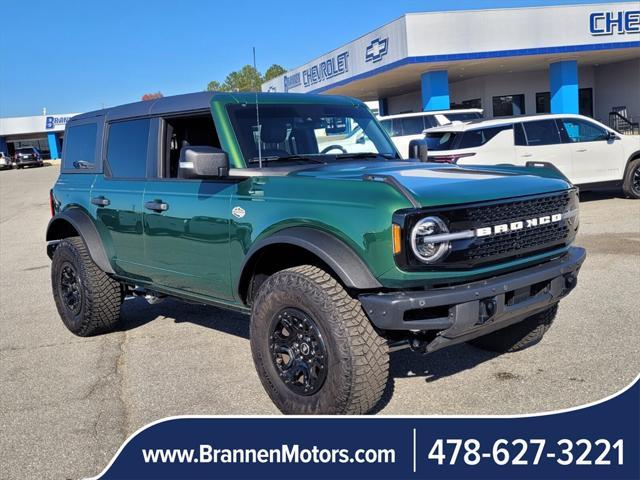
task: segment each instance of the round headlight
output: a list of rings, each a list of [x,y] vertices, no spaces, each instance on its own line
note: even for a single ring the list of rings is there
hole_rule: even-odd
[[[429,237],[437,235],[450,233],[444,221],[437,217],[427,217],[420,220],[414,227],[411,233],[411,244],[413,252],[419,260],[425,263],[433,263],[439,260],[445,256],[449,250],[450,246],[449,241],[441,242],[430,242]]]

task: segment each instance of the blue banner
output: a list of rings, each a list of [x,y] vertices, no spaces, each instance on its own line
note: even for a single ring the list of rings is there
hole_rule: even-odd
[[[517,417],[235,417],[183,417],[161,421],[143,429],[129,439],[100,478],[176,479],[205,478],[292,478],[443,479],[466,478],[487,479],[512,478],[529,479],[640,479],[640,386],[637,378],[633,385],[613,398],[589,406],[556,413]]]

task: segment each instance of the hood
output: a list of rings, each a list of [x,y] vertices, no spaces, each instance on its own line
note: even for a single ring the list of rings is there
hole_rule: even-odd
[[[571,185],[559,172],[546,168],[530,168],[510,166],[481,166],[465,167],[461,166],[411,162],[352,162],[328,165],[301,170],[291,174],[297,176],[364,181],[366,176],[390,176],[403,185],[422,207],[478,202],[546,193],[568,189]]]

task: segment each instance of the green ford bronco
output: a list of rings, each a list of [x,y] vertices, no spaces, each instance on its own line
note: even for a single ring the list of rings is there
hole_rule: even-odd
[[[50,195],[52,215],[46,234],[54,299],[65,326],[76,335],[89,336],[119,328],[121,305],[126,296],[139,295],[153,302],[168,296],[250,313],[250,343],[256,370],[270,398],[282,412],[301,414],[362,414],[374,409],[388,382],[389,353],[405,347],[424,354],[462,342],[499,352],[516,351],[539,341],[555,317],[558,301],[573,289],[586,251],[571,245],[578,229],[578,191],[557,170],[543,166],[462,167],[401,159],[391,140],[364,104],[351,98],[321,95],[218,93],[204,92],[141,102],[78,115],[67,123],[61,173]]]

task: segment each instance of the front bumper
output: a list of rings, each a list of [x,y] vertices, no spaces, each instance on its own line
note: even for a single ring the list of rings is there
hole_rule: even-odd
[[[427,331],[437,331],[437,337],[426,347],[429,352],[457,343],[464,342],[518,322],[555,304],[576,286],[578,272],[587,255],[583,248],[571,247],[562,257],[533,267],[485,280],[454,286],[421,291],[411,291],[361,295],[359,298],[367,315],[375,326],[382,330]]]

